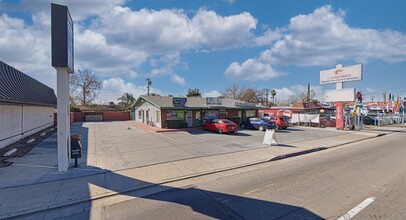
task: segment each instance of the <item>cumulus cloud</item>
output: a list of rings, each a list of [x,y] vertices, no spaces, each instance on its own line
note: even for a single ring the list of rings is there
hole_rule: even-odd
[[[271,49],[264,51],[261,55],[261,60],[274,64],[291,64],[301,66],[332,65],[340,61],[354,60],[357,62],[366,62],[372,59],[379,59],[388,62],[399,62],[406,61],[406,35],[399,32],[388,30],[364,29],[351,27],[344,21],[345,13],[341,10],[334,12],[331,6],[324,6],[307,15],[299,15],[291,18],[288,31],[281,40],[277,41]]]
[[[230,76],[230,71],[234,70],[233,76],[242,79],[251,80],[251,71],[240,71],[241,67],[250,62],[251,66],[256,65],[261,69],[266,65],[275,72],[274,67],[280,65],[311,66],[320,66],[333,65],[339,62],[352,61],[364,63],[374,59],[382,60],[391,63],[406,61],[406,35],[400,32],[389,30],[366,29],[351,27],[345,22],[345,17],[346,13],[342,10],[334,11],[331,6],[323,6],[306,15],[299,15],[291,18],[290,23],[288,27],[277,28],[275,31],[269,30],[261,37],[255,38],[256,45],[263,45],[272,42],[270,49],[263,51],[257,59],[249,59],[241,64],[232,62],[224,73]],[[265,71],[257,79],[269,78],[269,72]]]
[[[179,85],[183,85],[182,86],[186,84],[186,83],[185,79],[176,74],[172,74],[171,77],[170,76],[172,82]]]
[[[113,78],[107,79],[102,81],[103,89],[99,95],[97,101],[98,102],[102,102],[102,103],[111,101],[116,102],[118,98],[122,96],[124,93],[128,93],[132,94],[136,98],[147,93],[147,89],[146,86],[138,86],[130,82],[126,82],[126,81],[119,77],[115,77],[117,78]],[[161,94],[161,91],[157,90],[152,91]]]
[[[177,71],[187,69],[187,65],[180,60],[181,53],[188,50],[209,51],[238,47],[247,43],[253,36],[252,32],[256,27],[256,19],[250,14],[246,12],[234,15],[222,16],[213,11],[201,9],[191,15],[180,9],[149,10],[149,9],[134,10],[123,6],[126,0],[91,0],[83,2],[62,0],[56,0],[52,2],[68,6],[75,24],[75,69],[88,69],[101,78],[118,78],[125,79],[148,75],[152,77],[168,77],[170,81],[178,85],[185,85],[186,81]],[[54,88],[56,83],[55,71],[50,65],[50,45],[49,41],[50,29],[50,0],[39,0],[33,1],[23,0],[17,3],[0,4],[3,11],[29,11],[32,15],[31,20],[28,18],[20,19],[4,13],[0,14],[0,56],[2,60]],[[142,71],[141,66],[145,67]]]
[[[289,97],[294,96],[298,96],[303,93],[306,93],[307,91],[307,85],[296,84],[289,87],[284,87],[275,89],[277,93],[277,95],[275,96],[278,101],[285,101],[289,99]],[[315,97],[314,98],[321,101],[324,101],[324,89],[320,86],[311,86],[311,91],[312,89],[315,93]]]
[[[211,91],[210,91],[203,94],[202,97],[217,97],[221,96],[221,93],[219,91],[215,90]]]
[[[284,75],[284,73],[274,70],[270,64],[260,62],[260,61],[254,59],[250,59],[243,62],[245,63],[240,64],[236,62],[231,63],[228,67],[225,72],[225,74],[228,78],[235,79],[240,79],[250,81],[266,80],[278,77],[282,75]]]

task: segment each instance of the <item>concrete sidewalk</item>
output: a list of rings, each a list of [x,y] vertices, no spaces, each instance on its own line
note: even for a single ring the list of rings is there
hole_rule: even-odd
[[[367,132],[345,132],[341,135],[286,144],[280,142],[280,146],[265,147],[242,151],[184,159],[129,169],[113,171],[102,170],[95,167],[93,175],[82,176],[73,178],[66,173],[69,179],[64,178],[64,173],[59,174],[60,178],[57,180],[21,186],[0,189],[0,219],[4,218],[13,217],[29,213],[55,208],[77,203],[119,194],[153,185],[162,184],[181,179],[247,166],[303,153],[323,148],[329,148],[376,137],[381,135],[381,131],[374,132],[372,129]]]

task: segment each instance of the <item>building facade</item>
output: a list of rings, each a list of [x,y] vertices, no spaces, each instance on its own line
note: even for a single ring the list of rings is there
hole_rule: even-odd
[[[8,65],[1,61],[0,62],[0,144],[0,148],[5,147],[17,141],[48,127],[53,126],[54,120],[54,110],[56,106],[56,97],[54,91],[49,87]]]
[[[132,112],[133,120],[153,126],[161,128],[199,127],[203,124],[204,120],[218,118],[226,118],[238,123],[245,119],[246,117],[257,116],[259,107],[253,104],[232,99],[222,98],[182,97],[147,96],[140,96],[132,107]]]

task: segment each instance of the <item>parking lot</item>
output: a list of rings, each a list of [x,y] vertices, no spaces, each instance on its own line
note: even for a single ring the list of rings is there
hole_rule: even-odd
[[[206,131],[197,129],[189,131],[156,133],[129,126],[126,122],[110,122],[108,123],[76,123],[72,125],[71,134],[79,134],[82,136],[83,152],[84,157],[80,161],[81,166],[91,166],[114,171],[119,170],[136,167],[140,167],[167,162],[214,155],[244,151],[259,148],[269,147],[261,143],[265,133],[255,130],[240,130],[234,134],[218,134],[214,132]],[[276,135],[277,139],[280,144],[279,148],[289,148],[289,144],[297,142],[334,136],[342,134],[341,132],[330,129],[326,129],[295,127],[292,127],[285,130],[277,130]]]

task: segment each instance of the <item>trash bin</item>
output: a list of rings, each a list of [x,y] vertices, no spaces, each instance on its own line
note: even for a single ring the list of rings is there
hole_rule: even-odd
[[[78,165],[78,158],[81,158],[82,154],[82,146],[80,142],[80,135],[72,135],[71,138],[71,158],[74,158],[75,160],[75,167],[79,166]]]

